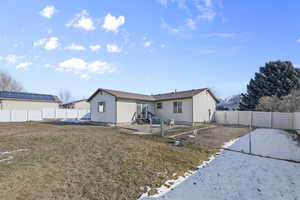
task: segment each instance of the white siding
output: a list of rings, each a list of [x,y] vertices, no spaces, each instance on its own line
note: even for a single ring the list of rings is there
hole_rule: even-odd
[[[2,100],[1,107],[1,109],[6,110],[39,110],[49,108],[58,108],[59,106],[59,104],[54,102],[44,102],[20,100]]]
[[[117,123],[125,123],[132,122],[132,119],[134,115],[137,110],[137,103],[141,103],[148,104],[148,108],[150,112],[154,113],[154,104],[155,103],[136,100],[122,99],[118,99],[117,102]]]
[[[193,122],[206,122],[211,120],[212,116],[216,109],[216,103],[215,99],[211,96],[209,92],[205,91],[202,92],[198,94],[193,97]],[[209,117],[209,109],[211,114]]]
[[[135,112],[137,111],[137,105],[136,101],[130,100],[120,100],[120,98],[117,102],[117,123],[126,123],[131,122]]]
[[[116,98],[113,96],[103,91],[101,95],[99,91],[91,100],[90,102],[91,110],[91,120],[97,122],[112,123],[116,123]],[[105,102],[105,112],[102,113],[98,112],[98,102]]]
[[[90,109],[90,104],[88,102],[84,101],[80,101],[75,103],[74,104],[74,109]]]
[[[177,101],[177,100],[162,101],[157,101],[162,103],[162,109],[157,109],[155,104],[156,116],[157,114],[158,118],[165,120],[176,120],[174,121],[178,124],[192,123],[193,121],[192,117],[193,109],[193,102],[192,98],[187,98],[189,99],[182,99],[178,100],[182,102],[182,113],[174,113],[173,110],[173,102]]]

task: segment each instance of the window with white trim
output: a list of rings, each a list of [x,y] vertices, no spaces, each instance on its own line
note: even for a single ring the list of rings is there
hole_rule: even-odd
[[[105,102],[98,102],[98,112],[103,113],[101,112],[105,112]]]
[[[174,102],[173,103],[173,112],[176,113],[182,113],[183,109],[182,111],[182,102],[180,101],[176,101]]]

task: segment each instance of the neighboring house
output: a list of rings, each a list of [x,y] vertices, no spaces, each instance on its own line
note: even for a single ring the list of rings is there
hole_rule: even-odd
[[[39,110],[47,108],[58,108],[61,102],[58,97],[53,95],[39,94],[22,92],[18,92],[0,91],[0,110]]]
[[[67,103],[61,105],[62,108],[71,109],[84,109],[89,110],[90,108],[90,103],[87,102],[87,99],[81,99],[83,100],[79,100]]]
[[[91,120],[94,121],[114,124],[131,123],[139,119],[149,120],[149,118],[167,120],[173,120],[178,124],[192,124],[210,121],[213,113],[215,111],[218,100],[210,90],[206,88],[185,91],[181,91],[163,94],[151,95],[146,95],[99,88],[88,100],[91,106]]]
[[[241,95],[234,95],[230,97],[229,97],[222,101],[217,105],[217,110],[238,110],[239,108],[240,101],[241,99]]]

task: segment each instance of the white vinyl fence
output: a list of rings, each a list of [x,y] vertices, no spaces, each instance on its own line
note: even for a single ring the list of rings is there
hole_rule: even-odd
[[[246,111],[216,111],[214,114],[214,120],[217,124],[232,125],[240,125],[256,127],[275,128],[279,129],[294,130],[300,130],[300,113],[298,112],[294,113],[274,112],[266,112]]]
[[[90,118],[90,110],[78,109],[45,109],[41,110],[0,110],[0,122],[16,122],[35,121],[50,120],[69,119],[80,119],[89,120]]]

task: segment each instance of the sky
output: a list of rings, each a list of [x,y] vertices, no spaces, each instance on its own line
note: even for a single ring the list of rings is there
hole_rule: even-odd
[[[147,94],[154,94],[181,90],[185,90],[209,87],[220,97],[227,97],[238,93],[245,92],[247,83],[266,62],[278,60],[289,60],[296,66],[300,65],[299,51],[300,47],[300,32],[299,13],[300,1],[290,0],[245,0],[241,1],[233,0],[72,0],[59,1],[55,0],[28,0],[24,1],[14,0],[3,0],[1,4],[0,21],[0,70],[10,74],[21,83],[28,92],[52,94],[58,94],[62,90],[70,90],[73,99],[87,98],[98,88],[105,88]]]

